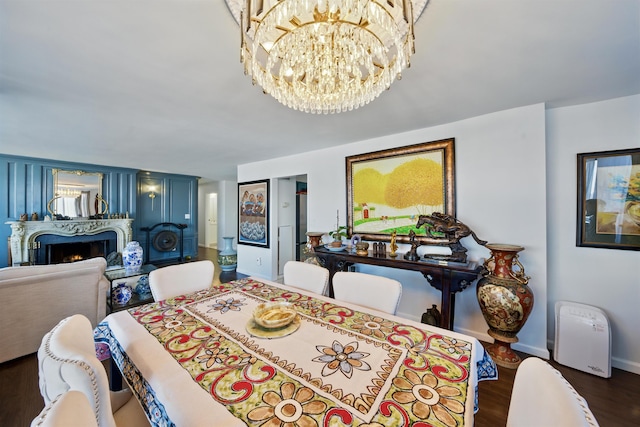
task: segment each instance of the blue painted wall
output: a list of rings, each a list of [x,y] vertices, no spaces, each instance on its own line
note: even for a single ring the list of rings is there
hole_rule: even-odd
[[[153,247],[153,239],[159,232],[165,230],[175,232],[179,237],[180,231],[174,227],[157,227],[148,234],[140,230],[141,227],[152,227],[157,224],[164,223],[186,224],[187,228],[183,229],[183,256],[197,257],[198,239],[197,225],[198,221],[197,178],[189,176],[165,174],[150,172],[139,172],[137,184],[138,196],[138,216],[134,232],[135,237],[147,252],[147,258],[150,262],[174,259],[179,257],[180,243],[171,251],[160,251]],[[149,198],[150,188],[155,190],[155,198]],[[147,234],[150,240],[147,245]]]
[[[0,267],[8,266],[9,240],[12,229],[4,222],[18,220],[21,214],[27,213],[30,219],[34,211],[41,220],[48,214],[47,203],[53,198],[53,180],[52,169],[79,170],[102,173],[103,198],[109,203],[109,213],[122,213],[129,212],[129,216],[135,219],[133,226],[134,239],[138,240],[144,237],[140,231],[140,227],[151,226],[159,222],[177,222],[186,223],[184,255],[197,256],[197,177],[143,172],[132,169],[5,155],[0,154],[0,242]],[[152,211],[148,194],[141,194],[146,178],[158,183],[159,192]],[[190,220],[184,220],[185,213],[190,215]],[[165,254],[164,257],[170,257],[174,254]]]

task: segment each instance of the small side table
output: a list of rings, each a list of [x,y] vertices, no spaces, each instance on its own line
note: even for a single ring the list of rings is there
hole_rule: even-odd
[[[107,314],[123,310],[145,304],[154,301],[151,293],[140,295],[134,292],[131,299],[125,304],[113,304],[111,296],[112,289],[119,283],[125,282],[135,290],[135,285],[139,278],[148,274],[157,268],[156,266],[149,264],[145,264],[137,272],[127,272],[124,268],[120,268],[106,271],[104,276],[111,282],[107,296]]]

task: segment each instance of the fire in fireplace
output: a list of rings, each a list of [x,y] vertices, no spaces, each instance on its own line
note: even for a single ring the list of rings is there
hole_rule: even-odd
[[[94,235],[66,236],[51,235],[51,234],[39,236],[40,248],[36,257],[36,264],[49,264],[68,263],[96,257],[105,257],[110,253],[117,250],[117,237],[115,232],[111,231],[107,231]]]
[[[100,240],[98,241],[87,242],[67,243],[51,244],[46,246],[46,263],[49,264],[68,263],[96,257],[105,257],[108,253],[109,240]]]

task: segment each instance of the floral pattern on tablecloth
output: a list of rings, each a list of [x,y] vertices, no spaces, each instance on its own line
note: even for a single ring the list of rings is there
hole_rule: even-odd
[[[366,346],[378,353],[379,361],[376,371],[371,373],[371,379],[361,378],[351,383],[358,388],[348,390],[343,387],[336,387],[336,378],[325,378],[326,372],[320,375],[321,366],[315,374],[310,369],[314,355],[309,353],[304,360],[284,359],[281,354],[286,352],[290,355],[291,351],[278,352],[266,347],[275,341],[258,339],[248,334],[245,328],[246,320],[251,317],[252,308],[265,301],[250,294],[241,294],[236,290],[195,303],[143,312],[137,319],[191,374],[193,378],[219,401],[229,405],[228,387],[217,388],[222,380],[224,385],[236,387],[247,387],[254,379],[247,370],[242,377],[232,370],[247,368],[247,361],[256,360],[270,366],[333,400],[333,406],[337,403],[350,407],[354,413],[366,420],[371,419],[376,412],[372,408],[379,394],[391,385],[389,374],[398,368],[405,349],[395,347],[385,342],[350,332],[314,318],[303,317],[307,330],[314,329],[317,334],[332,338],[328,343],[324,341],[314,342],[313,351],[317,351],[316,346],[332,345],[334,336],[344,337],[351,347]],[[252,385],[250,389],[272,387],[266,380]],[[239,310],[220,310],[225,301],[235,305]],[[240,316],[241,309],[246,309],[245,317]],[[232,320],[232,316],[236,316],[236,324]],[[194,361],[202,365],[197,366]]]
[[[357,311],[295,292],[287,291],[253,279],[242,279],[191,295],[150,304],[129,310],[130,314],[147,329],[211,396],[248,425],[351,426],[366,425],[461,426],[464,422],[464,405],[470,391],[468,385],[472,344],[408,325]],[[305,367],[283,359],[263,348],[266,344],[242,331],[229,329],[225,324],[211,319],[202,307],[209,307],[209,314],[222,315],[244,309],[243,305],[255,299],[292,302],[305,320],[334,333],[336,342],[318,342],[315,354],[309,354],[309,364],[327,365],[325,376],[312,377]],[[345,376],[345,370],[356,376],[369,355],[359,349],[360,343],[385,349],[388,355],[383,364],[372,367],[377,375],[362,394],[348,394],[332,385],[332,378]],[[495,366],[489,357],[482,361],[484,372],[478,375],[490,379]],[[343,363],[352,354],[350,368]],[[247,300],[242,302],[234,293],[243,295]]]

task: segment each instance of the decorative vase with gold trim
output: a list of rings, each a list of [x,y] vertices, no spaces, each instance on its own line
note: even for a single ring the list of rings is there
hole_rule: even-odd
[[[487,347],[487,351],[497,364],[504,367],[515,369],[521,361],[520,357],[511,349],[511,344],[518,342],[517,334],[524,325],[533,308],[534,298],[531,289],[527,286],[529,279],[525,274],[524,268],[518,260],[518,252],[525,250],[521,246],[502,244],[487,244],[486,246],[491,252],[491,257],[485,261],[481,279],[478,282],[476,291],[479,304],[485,320],[489,326],[488,334],[496,341]]]

